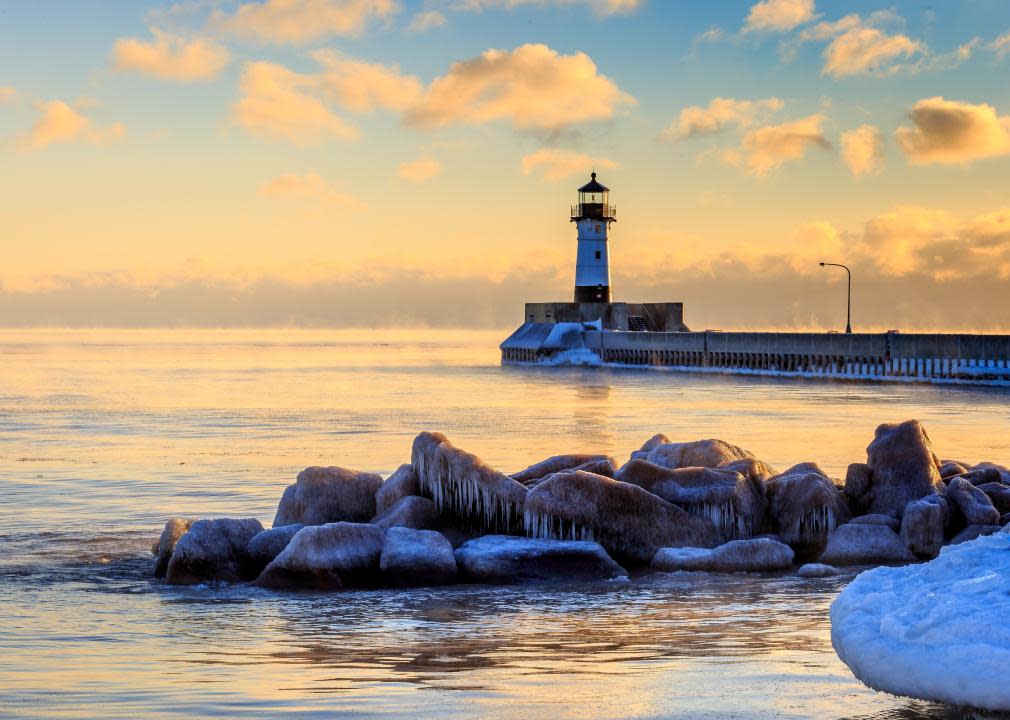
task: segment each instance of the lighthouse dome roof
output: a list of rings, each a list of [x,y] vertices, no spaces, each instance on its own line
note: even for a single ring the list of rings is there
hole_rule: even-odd
[[[608,190],[610,189],[603,185],[596,180],[596,173],[592,172],[590,182],[578,188],[578,192],[594,193],[610,191]]]

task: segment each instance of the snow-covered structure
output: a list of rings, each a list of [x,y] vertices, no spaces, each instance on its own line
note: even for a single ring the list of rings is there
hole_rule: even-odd
[[[937,558],[925,564],[900,567],[882,567],[860,574],[831,605],[832,643],[840,658],[860,680],[872,688],[899,695],[994,711],[1010,712],[1010,683],[1002,682],[1002,674],[1010,664],[1010,626],[1004,621],[1010,609],[1010,536],[1006,531],[943,549]]]

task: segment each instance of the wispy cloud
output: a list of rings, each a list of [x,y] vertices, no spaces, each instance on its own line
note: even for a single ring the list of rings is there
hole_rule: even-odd
[[[92,120],[84,114],[82,109],[72,107],[64,101],[54,100],[35,104],[39,115],[31,130],[20,139],[21,149],[38,150],[59,143],[83,142],[99,144],[118,140],[125,136],[125,128],[120,122],[103,128],[96,127]]]
[[[291,199],[306,200],[349,210],[359,210],[364,208],[364,203],[353,196],[337,189],[316,173],[310,172],[305,174],[289,173],[277,177],[261,186],[260,193],[265,197],[277,199]]]
[[[766,33],[777,32],[785,32],[812,21],[816,17],[814,0],[762,0],[751,7],[743,28],[743,33],[760,32]]]
[[[244,37],[267,42],[301,45],[329,37],[351,37],[360,35],[373,23],[390,21],[401,8],[397,0],[263,0],[259,2],[244,2],[232,14],[217,10],[211,18],[210,27]]]
[[[731,126],[740,127],[747,127],[753,124],[758,117],[776,112],[784,106],[783,100],[774,97],[760,100],[742,100],[730,98],[717,97],[710,101],[708,106],[691,106],[683,109],[678,116],[663,132],[663,137],[676,141],[682,140],[697,136],[716,134]]]
[[[524,175],[528,176],[538,172],[549,182],[557,182],[573,175],[580,173],[585,174],[594,169],[613,169],[618,167],[617,163],[605,157],[594,156],[568,149],[552,148],[543,148],[523,157],[521,163],[521,168]]]
[[[464,10],[481,10],[489,8],[510,9],[525,6],[551,6],[582,5],[590,7],[597,16],[603,17],[634,12],[643,4],[644,0],[457,0],[454,7]]]
[[[412,18],[406,29],[409,33],[422,33],[446,25],[448,21],[444,14],[434,10],[418,11]]]
[[[122,72],[137,72],[168,80],[183,82],[206,81],[215,78],[229,61],[229,54],[226,49],[212,40],[204,38],[189,39],[171,35],[153,28],[154,38],[149,41],[133,38],[122,38],[116,41],[112,55],[112,69]]]
[[[442,168],[441,163],[430,157],[424,156],[412,161],[407,161],[400,164],[398,170],[399,177],[414,183],[423,183],[433,178],[441,173]]]
[[[858,128],[842,133],[841,142],[842,157],[854,177],[870,174],[879,173],[883,166],[885,145],[883,135],[877,127],[865,123]]]

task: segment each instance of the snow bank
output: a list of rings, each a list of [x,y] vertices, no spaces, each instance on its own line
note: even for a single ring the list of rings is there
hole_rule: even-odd
[[[557,351],[550,356],[541,360],[539,364],[551,366],[601,366],[604,364],[598,353],[584,347]]]
[[[925,564],[897,568],[883,567],[860,574],[840,595],[831,606],[832,644],[841,659],[863,683],[873,688],[894,694],[993,711],[1010,711],[1010,684],[1001,680],[1010,664],[1010,624],[1004,622],[1010,611],[1010,534],[1003,532],[942,550],[937,558]]]

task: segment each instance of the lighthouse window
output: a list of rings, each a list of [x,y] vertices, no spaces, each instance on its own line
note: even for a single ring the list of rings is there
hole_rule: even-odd
[[[597,250],[596,252],[595,250],[595,259],[597,260],[601,259],[601,252]]]
[[[595,232],[599,233],[601,231],[601,227],[600,224],[596,224],[595,227]]]

